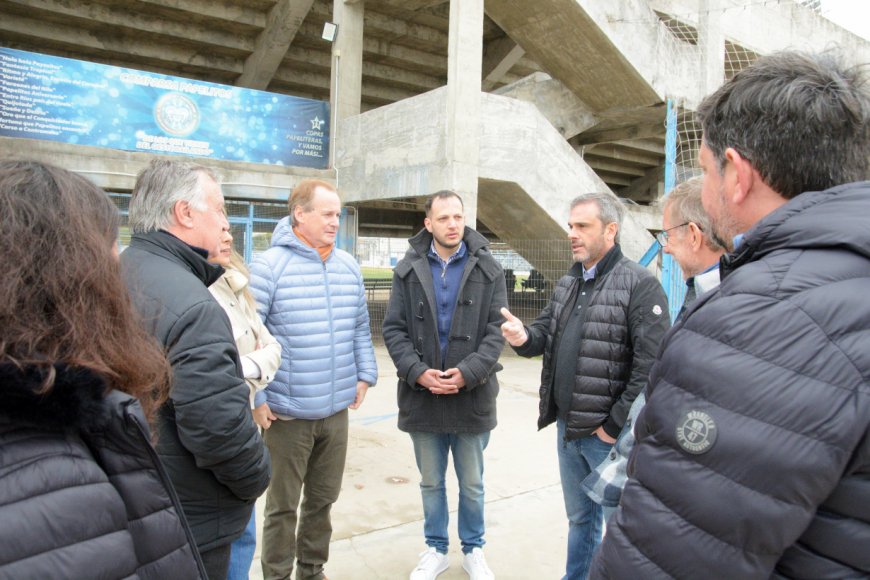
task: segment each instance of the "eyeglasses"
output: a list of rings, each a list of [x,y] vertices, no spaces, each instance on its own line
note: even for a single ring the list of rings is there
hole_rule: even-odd
[[[659,244],[663,247],[667,245],[669,240],[669,236],[668,232],[675,229],[686,226],[694,222],[686,222],[679,225],[661,231],[657,233],[655,237]]]

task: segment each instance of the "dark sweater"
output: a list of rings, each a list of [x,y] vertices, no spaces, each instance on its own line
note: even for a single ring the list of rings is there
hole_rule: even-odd
[[[432,274],[437,322],[442,361],[446,359],[447,348],[449,343],[449,334],[464,269],[468,255],[464,242],[454,255],[450,256],[449,260],[445,265],[438,254],[433,255],[431,248],[427,254]]]
[[[554,398],[558,417],[565,421],[570,410],[576,375],[576,364],[578,357],[578,349],[583,337],[583,325],[594,285],[594,279],[584,280],[581,274],[572,285],[572,293],[566,302],[571,306],[564,309],[563,316],[566,320],[561,323],[562,329],[558,331],[557,339],[556,358],[554,363],[555,373],[553,381]],[[570,361],[570,364],[561,364],[560,361]]]

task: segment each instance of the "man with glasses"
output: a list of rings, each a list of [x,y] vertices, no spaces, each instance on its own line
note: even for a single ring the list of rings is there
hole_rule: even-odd
[[[695,301],[664,340],[646,392],[649,401],[636,424],[637,442],[630,461],[629,479],[593,566],[591,578],[870,578],[870,514],[870,226],[870,78],[865,65],[846,66],[834,53],[815,55],[788,51],[763,57],[739,72],[700,104],[697,114],[703,133],[699,154],[703,177],[702,200],[718,236],[734,240],[735,250],[721,258],[721,285]]]
[[[702,205],[701,194],[702,178],[696,177],[675,188],[665,199],[663,214],[663,229],[656,237],[664,253],[670,254],[680,267],[687,286],[685,297],[680,313],[680,317],[698,295],[718,285],[719,281],[719,259],[725,252],[723,245],[712,231],[709,218]]]

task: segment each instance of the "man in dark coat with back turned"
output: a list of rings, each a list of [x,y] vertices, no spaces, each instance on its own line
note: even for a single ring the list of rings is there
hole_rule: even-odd
[[[427,200],[425,228],[410,240],[411,247],[395,269],[392,292],[383,325],[384,340],[398,372],[399,429],[410,433],[420,474],[424,511],[424,531],[427,546],[410,580],[431,580],[448,568],[448,505],[444,486],[449,451],[452,451],[460,492],[458,513],[459,533],[464,555],[463,566],[472,580],[490,580],[493,576],[483,555],[484,517],[483,456],[492,429],[496,426],[496,399],[499,388],[496,373],[501,367],[497,364],[504,342],[499,329],[501,318],[500,309],[507,304],[504,272],[489,251],[486,238],[465,225],[462,199],[452,191],[440,191]]]
[[[121,255],[123,273],[134,303],[149,329],[166,349],[173,373],[170,399],[160,410],[157,423],[159,431],[158,452],[177,491],[210,579],[226,578],[231,542],[241,535],[249,519],[255,499],[267,488],[271,473],[269,456],[252,418],[247,388],[227,315],[206,288],[223,274],[223,268],[207,263],[227,244],[229,226],[224,209],[224,200],[215,175],[206,167],[183,161],[155,160],[139,174],[131,199],[129,217],[134,234],[129,248]]]
[[[870,94],[863,70],[845,68],[832,56],[786,52],[764,57],[742,71],[704,101],[698,111],[703,131],[700,162],[704,175],[702,200],[721,239],[734,239],[735,250],[720,260],[721,286],[696,299],[666,337],[647,390],[648,403],[636,423],[637,443],[628,465],[629,480],[593,567],[592,578],[854,578],[870,576],[870,249],[870,183],[866,182],[870,152]]]

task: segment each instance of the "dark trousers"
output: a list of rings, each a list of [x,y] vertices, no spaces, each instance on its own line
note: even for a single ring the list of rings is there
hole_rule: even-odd
[[[208,580],[226,580],[230,558],[231,550],[231,545],[230,543],[200,553],[201,558],[208,576]]]
[[[272,477],[266,498],[261,559],[264,580],[290,580],[296,558],[296,580],[320,580],[324,578],[323,565],[327,562],[332,531],[330,511],[340,492],[348,444],[348,412],[346,409],[323,420],[276,420],[264,434],[264,439],[272,458]]]

